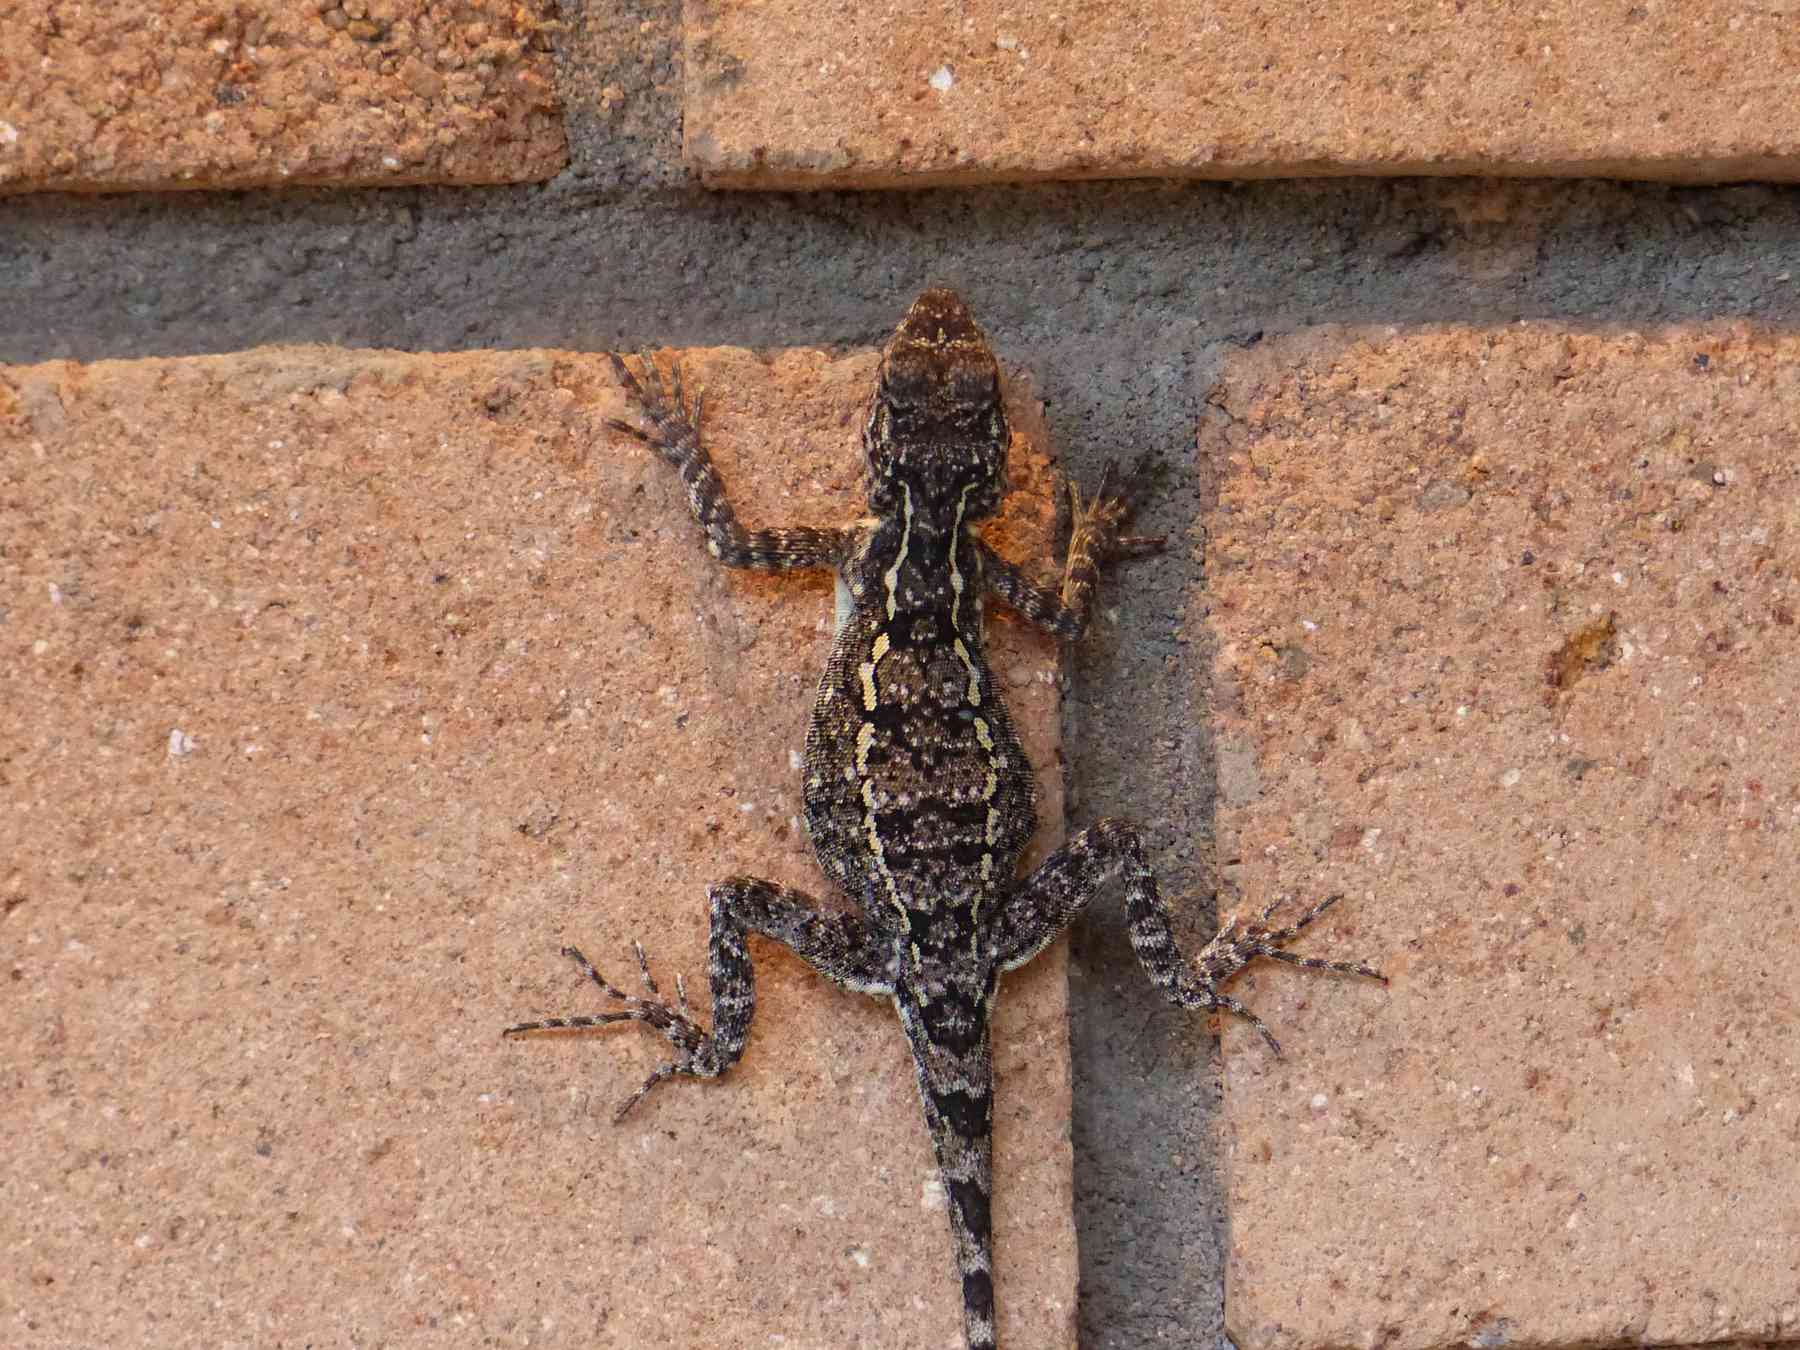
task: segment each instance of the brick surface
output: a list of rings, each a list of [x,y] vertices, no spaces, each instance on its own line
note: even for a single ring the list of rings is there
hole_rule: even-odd
[[[1459,174],[1594,175],[1701,180],[1800,178],[1800,27],[1782,6],[1746,7],[1577,0],[1469,5],[1423,0],[1377,6],[1277,2],[1184,7],[1151,0],[1078,0],[1049,7],[905,0],[688,0],[686,155],[707,181],[720,186],[821,186],[1162,175],[1214,178],[1336,174]]]
[[[1795,678],[1800,600],[1800,478],[1792,412],[1800,398],[1800,340],[1722,328],[1607,336],[1525,326],[1492,331],[1304,335],[1244,354],[1228,367],[1201,448],[1219,474],[1209,518],[1208,588],[1189,630],[1214,645],[1220,776],[1219,845],[1246,900],[1342,891],[1347,898],[1304,947],[1374,958],[1393,976],[1390,990],[1271,968],[1242,993],[1283,1034],[1289,1057],[1278,1063],[1236,1022],[1228,1027],[1229,1326],[1239,1347],[1670,1344],[1800,1337],[1800,1203],[1790,1178],[1800,1115],[1800,965],[1793,958],[1800,851],[1800,733]]]
[[[600,423],[626,411],[603,357],[534,351],[425,358],[314,347],[195,359],[0,368],[0,872],[5,1090],[0,1096],[0,1342],[21,1346],[292,1344],[719,1346],[951,1345],[960,1326],[947,1229],[904,1043],[890,1007],[832,988],[779,948],[757,941],[759,1013],[746,1057],[725,1083],[665,1085],[617,1128],[610,1112],[664,1054],[638,1027],[595,1038],[502,1042],[506,1022],[600,1006],[556,948],[574,941],[624,984],[636,935],[667,983],[680,970],[704,990],[706,883],[742,871],[822,890],[799,821],[797,755],[832,626],[830,579],[731,575],[710,562],[668,468]],[[997,1031],[1000,1297],[1012,1345],[1070,1346],[1074,1290],[1064,972],[1060,949],[1008,982]],[[707,390],[714,451],[752,521],[837,522],[860,509],[859,417],[873,355],[690,353]],[[1057,829],[1056,648],[997,615],[995,657]],[[1015,491],[995,543],[1021,559],[1045,549],[1053,500],[1036,401],[1016,384]]]
[[[567,155],[544,27],[554,9],[549,0],[306,0],[107,0],[81,5],[47,5],[38,0],[0,0],[0,192],[523,181],[552,177]]]

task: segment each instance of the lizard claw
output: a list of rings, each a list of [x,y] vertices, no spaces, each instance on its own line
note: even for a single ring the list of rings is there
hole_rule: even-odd
[[[674,1076],[716,1077],[722,1070],[713,1037],[689,1015],[684,980],[677,980],[677,1003],[673,1006],[661,998],[642,945],[634,940],[633,947],[648,997],[625,993],[609,982],[575,946],[563,947],[562,954],[574,961],[604,995],[623,1006],[598,1014],[547,1019],[509,1026],[501,1034],[509,1036],[539,1031],[588,1029],[626,1021],[639,1021],[663,1035],[675,1049],[675,1059],[659,1067],[614,1113],[616,1124],[656,1085]]]
[[[686,453],[685,447],[695,441],[704,403],[704,387],[697,386],[690,397],[679,360],[664,368],[650,351],[644,349],[636,358],[646,373],[642,377],[616,352],[607,353],[617,380],[653,428],[652,432],[617,418],[606,418],[603,425],[648,445],[668,461],[679,464]]]
[[[1162,536],[1121,535],[1118,530],[1132,517],[1135,502],[1157,469],[1155,457],[1147,451],[1138,458],[1126,474],[1121,475],[1117,460],[1108,460],[1103,468],[1099,484],[1093,494],[1085,496],[1073,481],[1069,483],[1072,529],[1076,537],[1084,539],[1095,561],[1129,559],[1159,552],[1167,542]]]
[[[1365,963],[1328,960],[1299,956],[1285,950],[1285,945],[1343,897],[1334,893],[1313,906],[1293,923],[1276,929],[1266,925],[1280,901],[1272,902],[1256,920],[1245,921],[1232,914],[1194,961],[1193,968],[1183,973],[1177,988],[1177,1001],[1188,1007],[1226,1011],[1249,1022],[1259,1032],[1276,1058],[1281,1058],[1279,1043],[1259,1017],[1238,1000],[1222,992],[1222,988],[1254,959],[1264,957],[1309,970],[1334,972],[1373,978],[1387,985],[1387,977]]]

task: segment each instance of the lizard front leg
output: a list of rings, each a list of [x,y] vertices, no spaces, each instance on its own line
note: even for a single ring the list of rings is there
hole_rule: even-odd
[[[1130,941],[1150,981],[1172,1002],[1187,1009],[1227,1011],[1252,1023],[1278,1057],[1281,1047],[1261,1019],[1222,989],[1236,974],[1259,956],[1309,969],[1359,975],[1387,982],[1380,972],[1363,963],[1331,961],[1294,955],[1283,948],[1340,897],[1334,895],[1314,905],[1295,922],[1279,929],[1266,926],[1273,904],[1255,922],[1229,917],[1199,955],[1190,961],[1179,948],[1153,872],[1145,861],[1137,831],[1123,820],[1104,819],[1052,854],[1010,894],[996,915],[991,939],[997,963],[1007,971],[1024,964],[1044,948],[1086,907],[1103,883],[1118,872],[1124,874]]]
[[[994,553],[983,541],[978,543],[985,585],[1007,605],[1049,633],[1068,640],[1083,636],[1089,620],[1091,597],[1102,563],[1146,555],[1161,550],[1165,541],[1161,537],[1123,536],[1118,530],[1130,518],[1132,507],[1126,487],[1116,484],[1117,464],[1107,463],[1098,490],[1085,496],[1072,481],[1069,485],[1071,505],[1071,533],[1060,590],[1053,592],[1030,581],[1019,568]],[[1131,476],[1134,481],[1144,476],[1148,463],[1147,456],[1134,469]]]
[[[679,472],[693,517],[706,532],[708,551],[727,566],[769,571],[838,566],[846,555],[850,537],[848,531],[803,527],[748,530],[741,525],[710,456],[701,443],[698,430],[704,392],[696,389],[690,399],[677,363],[666,374],[646,352],[640,359],[648,375],[642,380],[616,353],[608,353],[616,375],[643,412],[650,431],[616,419],[608,419],[605,424],[644,443]]]
[[[741,1058],[754,1012],[754,974],[745,939],[751,931],[781,942],[819,973],[853,991],[884,996],[893,994],[892,945],[859,915],[822,913],[812,898],[796,890],[756,878],[737,877],[710,887],[709,969],[712,1003],[712,1028],[709,1033],[692,1018],[681,982],[674,1005],[659,997],[640,948],[637,956],[650,997],[626,994],[607,981],[575,947],[562,949],[604,994],[622,1006],[599,1014],[544,1019],[504,1028],[505,1036],[541,1031],[584,1030],[626,1021],[639,1021],[664,1035],[675,1049],[675,1058],[655,1071],[614,1115],[618,1122],[656,1085],[673,1077],[717,1078]]]

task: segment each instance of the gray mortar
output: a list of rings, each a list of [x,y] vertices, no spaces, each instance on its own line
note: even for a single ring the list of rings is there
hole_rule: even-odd
[[[633,348],[644,344],[861,345],[882,341],[913,294],[933,280],[962,289],[1006,359],[1036,371],[1054,438],[1072,474],[1092,482],[1104,457],[1154,449],[1170,469],[1142,523],[1175,546],[1104,584],[1102,623],[1072,655],[1065,727],[1072,829],[1108,813],[1144,822],[1191,941],[1206,937],[1214,917],[1203,892],[1217,766],[1205,730],[1206,652],[1177,630],[1201,576],[1195,427],[1226,352],[1265,335],[1316,324],[1498,323],[1526,317],[1603,327],[1742,317],[1789,328],[1800,318],[1800,188],[1684,188],[1603,183],[1348,180],[1217,184],[1132,183],[856,194],[713,195],[698,190],[679,165],[673,3],[586,15],[572,8],[569,50],[604,50],[602,22],[627,35],[652,21],[649,60],[583,72],[564,61],[575,166],[553,184],[522,188],[13,198],[0,203],[0,362],[222,352],[268,343],[315,342],[429,351],[490,347]],[[1115,899],[1074,934],[1075,1180],[1081,1255],[1081,1344],[1089,1350],[1213,1345],[1221,1340],[1224,1218],[1217,1166],[1217,1053],[1206,1026],[1160,1004],[1135,966]],[[608,83],[626,98],[606,116],[582,112]]]

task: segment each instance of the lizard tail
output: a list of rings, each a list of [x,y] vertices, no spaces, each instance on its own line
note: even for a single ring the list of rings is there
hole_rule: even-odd
[[[903,994],[895,999],[913,1054],[925,1116],[947,1202],[954,1256],[961,1283],[965,1339],[969,1350],[996,1350],[991,1214],[993,1082],[987,1013],[992,999],[991,990],[984,996],[970,996],[971,1008],[958,1007],[964,1000],[953,995],[925,1007],[911,1006]]]

